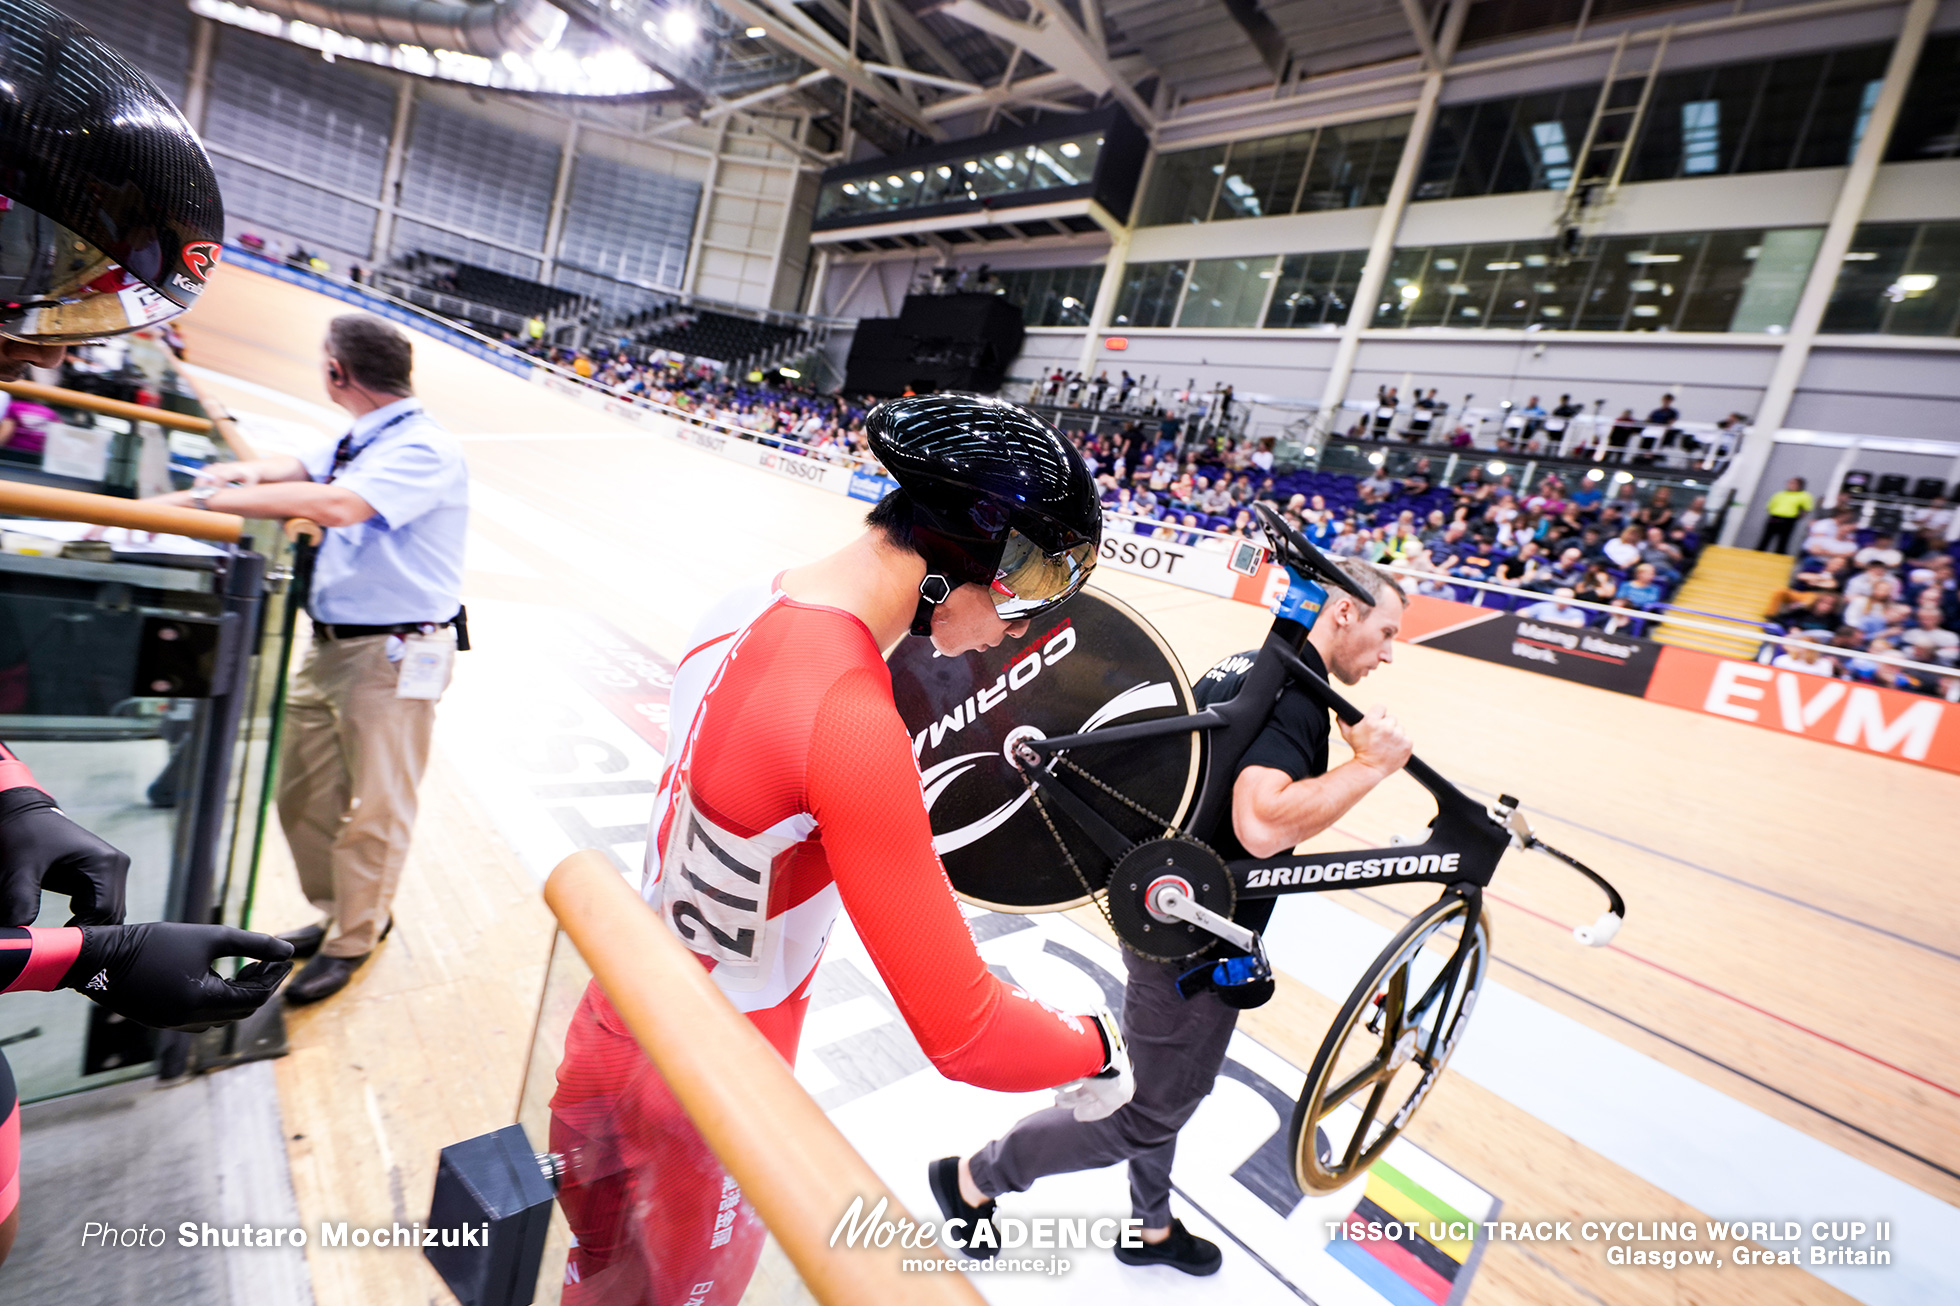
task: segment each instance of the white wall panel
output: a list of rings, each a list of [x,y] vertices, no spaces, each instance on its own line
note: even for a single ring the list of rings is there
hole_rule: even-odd
[[[631,167],[604,157],[582,154],[575,162],[558,258],[573,267],[631,282],[648,283],[673,290],[680,290],[702,187],[697,182]]]
[[[561,150],[555,141],[513,130],[426,99],[417,104],[410,133],[408,159],[400,189],[402,211],[509,244],[542,251]]]
[[[359,73],[345,65],[329,65],[312,52],[226,27],[219,31],[203,134],[214,144],[301,175],[319,178],[340,190],[379,199],[394,112],[395,93],[385,79]]]
[[[132,0],[55,0],[53,7],[82,24],[92,34],[151,78],[172,102],[183,104],[192,48],[192,18],[185,6]]]
[[[310,249],[325,245],[337,253],[357,259],[367,258],[372,247],[377,208],[222,155],[214,155],[212,159],[224,202],[228,239],[243,231],[298,239]]]

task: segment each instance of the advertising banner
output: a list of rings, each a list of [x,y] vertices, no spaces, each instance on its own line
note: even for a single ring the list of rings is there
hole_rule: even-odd
[[[1127,524],[1106,526],[1099,552],[1099,565],[1132,574],[1143,575],[1223,597],[1235,598],[1240,580],[1245,580],[1226,566],[1227,554],[1223,549],[1206,549],[1130,533]]]
[[[1780,669],[1670,646],[1664,647],[1646,695],[1650,700],[1884,756],[1903,759],[1951,772],[1960,772],[1960,706],[1925,696]]]
[[[1511,613],[1472,609],[1481,615],[1414,638],[1413,642],[1635,696],[1645,696],[1661,647],[1645,639],[1527,619]]]
[[[897,482],[891,478],[861,471],[853,471],[850,477],[848,492],[851,497],[874,503],[881,500],[889,493],[898,488]]]

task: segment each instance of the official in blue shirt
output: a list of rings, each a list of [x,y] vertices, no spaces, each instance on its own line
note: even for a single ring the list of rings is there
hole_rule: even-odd
[[[349,313],[329,324],[322,373],[328,396],[355,419],[346,434],[305,451],[207,467],[193,489],[163,499],[255,518],[307,518],[327,529],[316,556],[308,605],[314,639],[289,693],[276,800],[303,890],[326,920],[284,936],[310,962],[285,991],[288,1003],[315,1002],[340,990],[392,927],[390,909],[408,849],[437,706],[463,628],[460,596],[468,512],[468,472],[458,441],[431,418],[411,392],[412,346],[404,334],[378,316]]]

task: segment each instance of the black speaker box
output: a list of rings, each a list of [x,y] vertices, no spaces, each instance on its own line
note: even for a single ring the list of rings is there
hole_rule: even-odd
[[[1000,295],[987,294],[909,295],[898,319],[860,319],[847,362],[845,391],[897,396],[909,388],[919,393],[943,390],[991,391],[998,388],[1026,338],[1020,308]]]

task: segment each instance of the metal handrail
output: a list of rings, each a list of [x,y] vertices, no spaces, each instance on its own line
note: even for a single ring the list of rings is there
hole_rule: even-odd
[[[545,884],[544,898],[623,1020],[710,1147],[764,1221],[818,1302],[904,1306],[977,1306],[983,1299],[966,1279],[954,1271],[905,1272],[902,1261],[922,1255],[891,1238],[885,1247],[832,1247],[832,1235],[856,1198],[865,1214],[884,1201],[888,1220],[909,1219],[898,1201],[802,1086],[771,1044],[723,995],[691,952],[665,927],[605,857],[588,849],[560,861]]]
[[[0,479],[0,512],[30,517],[134,529],[159,534],[171,534],[235,545],[241,540],[245,519],[231,514],[28,484]]]
[[[214,424],[210,419],[123,401],[65,388],[24,381],[0,381],[0,390],[23,399],[73,408],[132,421],[150,422],[165,428],[200,434],[211,434]]]

